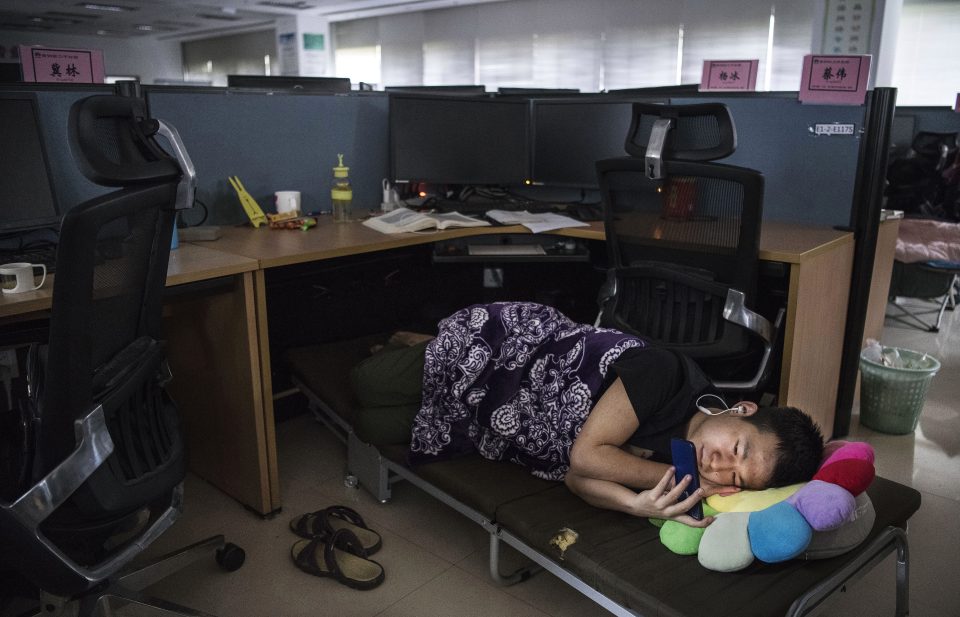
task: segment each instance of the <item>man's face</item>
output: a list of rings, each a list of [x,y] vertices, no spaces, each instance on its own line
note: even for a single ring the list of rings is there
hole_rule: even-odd
[[[771,433],[761,433],[755,426],[735,417],[727,416],[708,417],[686,437],[696,446],[699,470],[702,479],[719,486],[734,486],[745,489],[764,489],[771,479],[776,459],[777,437]]]

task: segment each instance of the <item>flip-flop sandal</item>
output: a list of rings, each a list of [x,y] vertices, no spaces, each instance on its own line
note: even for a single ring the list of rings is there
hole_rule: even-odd
[[[348,529],[339,529],[328,539],[318,537],[311,540],[300,540],[291,547],[291,556],[296,566],[301,570],[309,574],[320,577],[331,577],[349,587],[361,590],[369,590],[378,586],[384,581],[385,575],[382,565],[365,557],[365,552],[357,537]]]
[[[348,529],[357,537],[368,555],[372,555],[382,547],[382,539],[380,535],[369,528],[360,514],[347,506],[334,505],[318,511],[304,514],[291,520],[290,525],[291,530],[299,536],[308,539],[320,537],[327,538],[340,529]]]

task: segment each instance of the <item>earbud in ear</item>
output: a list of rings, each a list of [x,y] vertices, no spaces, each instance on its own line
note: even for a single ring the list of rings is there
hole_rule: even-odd
[[[744,415],[748,412],[747,411],[746,407],[742,405],[739,405],[733,408],[732,409],[732,413],[736,415]]]

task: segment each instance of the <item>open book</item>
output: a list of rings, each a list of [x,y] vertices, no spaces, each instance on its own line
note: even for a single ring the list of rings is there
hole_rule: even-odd
[[[363,225],[384,233],[395,233],[412,232],[435,228],[440,230],[452,227],[467,227],[490,226],[490,222],[469,217],[456,212],[440,214],[428,214],[420,213],[401,207],[390,212],[364,220]]]

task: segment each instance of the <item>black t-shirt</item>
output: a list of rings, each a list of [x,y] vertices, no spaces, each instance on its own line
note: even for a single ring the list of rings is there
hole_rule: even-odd
[[[690,358],[678,352],[658,348],[647,347],[628,349],[622,353],[613,366],[623,385],[639,422],[639,427],[627,443],[653,452],[652,460],[670,462],[670,438],[683,437],[687,422],[697,412],[696,401],[701,395],[709,393],[718,394],[716,388]]]

